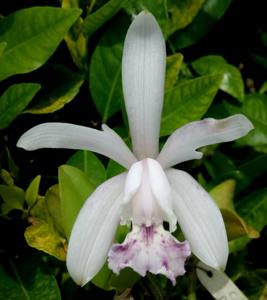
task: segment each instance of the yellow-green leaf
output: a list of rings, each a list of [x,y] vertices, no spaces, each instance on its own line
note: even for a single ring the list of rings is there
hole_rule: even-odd
[[[25,192],[25,199],[29,207],[32,207],[35,203],[37,199],[39,191],[39,188],[41,177],[39,174],[38,176],[36,176],[30,184],[26,191]]]
[[[43,221],[38,219],[30,218],[29,221],[33,224],[27,228],[24,234],[26,240],[29,246],[30,246],[53,256],[60,260],[65,261],[66,257],[67,244],[65,239],[54,229],[52,224],[49,224]]]
[[[177,82],[179,73],[181,69],[183,61],[183,56],[181,53],[177,53],[167,57],[166,73],[165,82],[165,90],[167,90],[175,86]]]

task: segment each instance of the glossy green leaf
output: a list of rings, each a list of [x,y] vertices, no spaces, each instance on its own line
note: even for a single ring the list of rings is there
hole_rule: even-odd
[[[128,20],[122,17],[113,21],[113,25],[104,32],[100,39],[92,56],[92,59],[90,67],[90,78],[89,83],[93,99],[97,109],[101,115],[103,123],[116,112],[120,110],[123,98],[121,82],[121,64],[123,43],[126,33],[126,31],[129,25]]]
[[[5,42],[1,42],[0,45],[0,57],[2,55],[7,45],[7,43]]]
[[[106,175],[105,176],[106,172],[104,165],[102,163],[95,154],[89,151],[82,150],[78,151],[68,160],[67,164],[75,167],[78,168],[86,174],[88,178],[92,185],[92,186],[96,187],[102,183],[105,179]]]
[[[223,74],[223,79],[220,88],[227,93],[238,99],[242,101],[244,97],[244,85],[241,74],[238,68],[234,67],[234,66],[229,64],[225,61],[223,57],[215,55],[209,55],[200,58],[192,62],[193,67],[199,75],[218,74]]]
[[[194,19],[192,23],[182,30],[178,31],[171,36],[170,41],[173,48],[178,49],[182,49],[186,47],[190,46],[197,42],[205,36],[205,35],[213,26],[224,14],[231,3],[231,0],[207,0],[197,15]]]
[[[61,298],[59,289],[55,278],[48,269],[42,261],[33,256],[21,259],[10,259],[5,262],[4,266],[0,265],[0,299],[13,300],[60,300]]]
[[[225,107],[231,114],[236,113],[241,113],[245,114],[254,125],[254,129],[249,134],[242,138],[238,140],[239,144],[252,146],[256,148],[260,147],[267,146],[267,95],[263,94],[258,94],[254,93],[246,96],[243,103],[242,107],[236,107],[225,102]],[[260,148],[263,150],[265,148]]]
[[[267,213],[267,188],[263,188],[265,189],[260,190],[249,195],[242,200],[237,203],[236,208],[237,212],[251,225],[257,229],[259,232],[267,223],[266,217]]]
[[[67,237],[69,237],[74,223],[79,212],[83,204],[90,194],[94,191],[95,187],[91,183],[86,174],[80,170],[74,167],[65,165],[59,167],[59,190],[61,206],[62,215],[64,226],[65,233]]]
[[[90,14],[84,19],[83,26],[83,32],[88,36],[89,36],[99,29],[102,25],[114,16],[120,9],[124,7],[128,0],[110,0],[101,7],[96,11],[94,13]]]
[[[178,78],[179,73],[182,67],[183,60],[183,56],[181,53],[177,53],[167,57],[166,71],[165,82],[165,90],[167,90],[174,87],[177,84]]]
[[[161,136],[167,135],[171,133],[176,129],[181,126],[187,123],[192,121],[201,119],[211,104],[219,88],[221,83],[222,77],[221,75],[207,75],[209,76],[204,76],[191,80],[183,82],[174,88],[169,90],[165,93],[165,97],[163,109],[163,113],[161,123]]]
[[[39,94],[37,99],[35,99],[25,111],[26,113],[39,114],[43,114],[52,113],[64,107],[68,103],[74,99],[79,92],[80,88],[84,81],[83,77],[79,73],[74,72],[67,68],[60,65],[50,65],[39,73],[43,74],[42,75],[41,85],[43,87]],[[53,80],[50,79],[53,78]]]
[[[42,87],[38,84],[30,83],[22,83],[20,84],[15,84],[11,86],[1,95],[0,100],[0,129],[6,128],[25,108],[33,98],[38,91]]]
[[[50,7],[33,7],[17,11],[0,21],[0,42],[6,42],[7,46],[0,58],[0,81],[12,75],[26,73],[36,69],[43,65],[53,53],[61,42],[71,26],[82,12],[78,9],[65,9]],[[23,28],[23,30],[18,30],[18,28]]]
[[[190,0],[182,1],[172,0],[168,0],[167,2],[169,17],[170,15],[168,26],[168,36],[175,32],[176,31],[186,27],[187,26],[191,23],[199,12],[201,8],[205,2],[205,0]]]
[[[3,214],[7,214],[12,210],[16,209],[21,210],[23,210],[25,199],[25,195],[24,191],[20,188],[15,186],[10,186],[0,185],[0,195],[4,201],[2,205],[1,204],[1,209]]]
[[[236,209],[238,213],[245,221],[247,223],[254,227],[259,233],[267,223],[266,217],[267,213],[267,189],[265,188],[260,190],[249,195],[242,200],[237,203]],[[234,252],[243,249],[249,241],[249,238],[243,237],[238,239],[231,242],[230,247],[231,252]]]
[[[125,171],[126,169],[116,162],[112,160],[109,160],[109,161],[106,171],[106,178],[108,179],[117,175]]]
[[[38,176],[36,176],[30,184],[26,191],[25,192],[25,199],[29,207],[32,207],[35,203],[37,199],[39,192],[39,188],[41,177],[39,174]]]

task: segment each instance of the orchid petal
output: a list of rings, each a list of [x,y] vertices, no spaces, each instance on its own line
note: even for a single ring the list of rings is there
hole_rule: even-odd
[[[114,160],[128,169],[136,160],[136,159],[124,142],[115,131],[111,129],[106,125],[102,125],[103,131],[81,126],[65,123],[46,123],[39,125],[32,128],[21,136],[16,146],[29,150],[34,150],[42,148],[58,148],[77,149],[93,151],[104,155]]]
[[[200,159],[203,154],[195,150],[201,147],[213,144],[232,141],[246,135],[253,127],[252,123],[242,114],[238,114],[227,118],[219,120],[217,120],[210,118],[199,121],[192,122],[178,129],[169,137],[164,146],[157,159],[164,169],[179,163],[193,159]]]
[[[165,42],[161,30],[154,17],[149,12],[142,12],[136,16],[127,33],[123,50],[122,67],[122,79],[125,102],[129,123],[133,147],[133,150],[138,159],[149,157],[154,158],[158,155],[158,144],[160,125],[160,120],[163,101],[166,55]]]
[[[146,159],[147,164],[148,168],[148,176],[151,189],[154,196],[158,204],[165,215],[165,220],[169,222],[170,226],[170,231],[172,232],[176,230],[177,218],[173,212],[172,201],[171,188],[167,177],[160,164],[156,160],[150,159]]]
[[[228,256],[228,245],[225,226],[219,209],[209,195],[194,179],[194,178],[185,172],[179,170],[171,169],[166,172],[173,191],[174,210],[177,216],[178,222],[187,240],[189,241],[192,252],[202,261],[215,269],[223,269],[225,268]]]
[[[94,277],[104,264],[119,222],[119,214],[122,197],[122,193],[126,176],[124,172],[123,174],[116,176],[100,185],[84,204],[77,218],[72,231],[69,243],[67,255],[67,267],[70,274],[76,283],[83,286]]]

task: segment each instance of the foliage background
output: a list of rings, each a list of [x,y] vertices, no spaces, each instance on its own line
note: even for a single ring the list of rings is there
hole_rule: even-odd
[[[77,287],[69,277],[64,264],[68,236],[77,213],[84,200],[101,182],[119,172],[121,168],[114,163],[88,152],[65,150],[41,150],[29,152],[16,148],[16,143],[21,134],[34,125],[50,121],[66,122],[99,128],[101,123],[105,122],[115,129],[129,142],[126,119],[122,103],[120,68],[122,45],[132,14],[145,8],[154,13],[166,37],[168,56],[165,101],[162,122],[162,142],[172,130],[187,122],[205,117],[221,118],[239,112],[245,113],[256,127],[252,133],[236,142],[203,148],[204,159],[185,163],[178,166],[192,174],[212,195],[221,209],[227,226],[231,254],[226,272],[250,299],[266,299],[267,288],[266,283],[266,234],[267,190],[266,185],[267,145],[267,26],[264,1],[234,0],[163,0],[151,1],[147,0],[129,1],[106,0],[86,1],[71,0],[55,1],[12,0],[0,2],[0,182],[1,209],[0,224],[1,230],[0,259],[0,299],[13,299],[127,299],[131,293],[135,299],[210,299],[209,295],[199,284],[195,276],[194,262],[189,262],[187,275],[177,280],[178,284],[174,287],[162,277],[150,275],[141,279],[133,272],[126,270],[118,278],[105,267],[92,282],[81,288]],[[116,238],[121,240],[125,234],[125,228],[120,228]]]

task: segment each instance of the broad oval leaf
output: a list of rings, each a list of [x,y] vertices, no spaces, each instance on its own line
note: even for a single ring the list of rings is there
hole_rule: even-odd
[[[237,203],[236,209],[239,215],[243,218],[245,222],[252,226],[259,232],[260,232],[267,223],[266,217],[267,213],[267,188],[264,188],[253,193],[249,195]],[[239,251],[239,250],[243,249],[250,240],[248,237],[243,237],[230,242],[230,248],[231,252]]]
[[[61,298],[59,288],[55,278],[49,270],[42,261],[35,256],[23,258],[17,259],[9,259],[6,263],[5,261],[5,266],[0,265],[0,298],[8,300],[37,300],[60,300]]]
[[[127,0],[110,0],[97,10],[91,14],[88,15],[84,20],[82,27],[83,32],[88,36],[89,36],[99,29],[102,25],[114,16],[120,9],[124,7],[124,5],[129,1]]]
[[[267,94],[260,94],[252,93],[254,94],[247,95],[244,100],[242,107],[237,107],[230,104],[226,102],[224,104],[225,107],[231,114],[236,113],[242,113],[247,116],[249,120],[253,123],[254,129],[249,134],[242,138],[238,140],[238,143],[244,145],[248,145],[253,147],[257,150],[267,153]]]
[[[67,68],[60,65],[51,64],[46,67],[42,69],[41,73],[42,77],[41,81],[42,89],[38,95],[38,98],[33,101],[25,111],[25,113],[38,114],[43,114],[52,113],[64,107],[68,103],[73,100],[80,90],[80,88],[84,81],[83,77],[78,73],[74,72]],[[53,80],[50,79],[53,78]]]
[[[209,55],[200,58],[192,62],[193,67],[199,75],[218,74],[223,74],[223,79],[220,88],[227,93],[231,95],[241,101],[243,100],[244,96],[244,85],[241,74],[238,68],[232,65],[227,63],[221,56],[213,55]]]
[[[0,129],[8,127],[11,122],[21,113],[33,98],[38,91],[39,91],[41,87],[39,84],[31,83],[22,83],[20,84],[15,84],[11,86],[1,95],[0,100]]]
[[[163,109],[163,114],[161,122],[161,136],[169,135],[171,133],[176,129],[181,126],[187,123],[192,121],[201,119],[211,104],[219,88],[221,83],[222,77],[221,75],[209,75],[193,79],[182,83],[172,89],[166,91]]]
[[[85,173],[93,186],[96,187],[102,183],[105,179],[106,175],[106,171],[104,166],[102,163],[95,154],[89,151],[82,150],[78,150],[67,162],[67,164],[75,167],[78,168]]]
[[[205,0],[191,0],[183,1],[169,0],[168,2],[167,0],[168,6],[168,10],[170,18],[169,17],[168,28],[168,36],[175,32],[176,31],[186,27],[187,26],[192,22],[198,13],[205,2]]]
[[[204,4],[192,23],[185,28],[174,33],[170,38],[172,46],[176,49],[182,49],[192,45],[200,40],[224,14],[231,3],[231,0],[207,0]]]
[[[81,9],[66,9],[50,7],[32,7],[15,12],[0,21],[0,42],[6,42],[7,44],[4,52],[0,57],[0,80],[2,80],[16,74],[26,73],[36,69],[43,65],[53,53],[68,31],[71,26],[79,16],[81,13]]]
[[[94,191],[95,187],[91,183],[85,173],[78,169],[74,167],[66,165],[62,165],[64,166],[59,167],[59,189],[61,208],[63,224],[66,236],[69,237],[74,223],[79,212],[83,204],[90,194]]]
[[[128,20],[123,17],[116,19],[112,26],[105,31],[100,40],[92,56],[90,68],[90,78],[89,82],[93,100],[99,113],[101,114],[103,123],[116,112],[120,110],[123,97],[121,81],[121,64],[123,43],[128,25]]]

